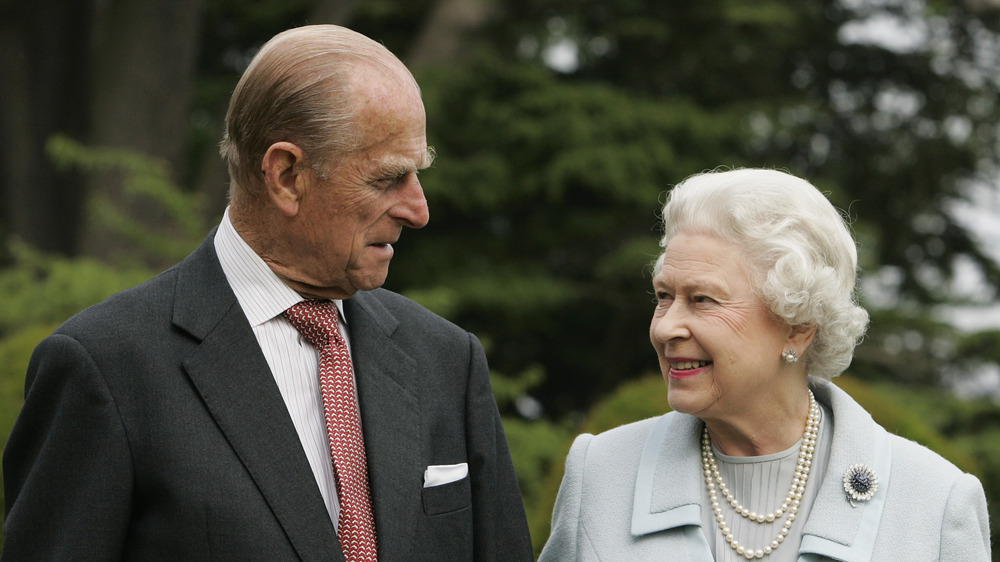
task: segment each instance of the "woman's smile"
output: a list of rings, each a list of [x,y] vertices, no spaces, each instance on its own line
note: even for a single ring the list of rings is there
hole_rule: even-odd
[[[670,366],[669,373],[670,378],[680,379],[694,377],[704,372],[707,367],[711,365],[711,361],[682,358],[668,358]]]

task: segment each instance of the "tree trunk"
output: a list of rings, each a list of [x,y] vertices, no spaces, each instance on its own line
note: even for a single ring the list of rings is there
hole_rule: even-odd
[[[347,26],[352,12],[358,4],[358,0],[317,0],[310,15],[309,24],[331,24]]]
[[[404,60],[410,68],[445,63],[456,60],[469,51],[468,46],[471,35],[493,14],[494,6],[492,0],[439,0],[424,25],[417,39]]]
[[[99,16],[92,62],[93,67],[90,144],[129,149],[166,161],[173,171],[175,182],[185,161],[185,151],[190,124],[190,100],[194,90],[203,0],[173,0],[169,2],[152,2],[144,0],[112,0]],[[154,206],[135,198],[122,197],[122,179],[116,174],[96,173],[87,178],[91,196],[105,195],[118,202],[123,212],[153,229],[169,227],[170,219]],[[83,252],[98,257],[110,257],[122,250],[122,241],[102,223],[89,216],[83,231]]]
[[[82,138],[87,128],[87,56],[93,10],[92,2],[77,0],[40,0],[29,4],[8,2],[0,12],[0,113],[0,170],[0,196],[3,202],[3,230],[5,235],[19,239],[41,250],[69,254],[75,249],[77,227],[83,211],[83,190],[78,173],[58,173],[45,155],[45,143],[54,133],[64,133],[76,138]]]

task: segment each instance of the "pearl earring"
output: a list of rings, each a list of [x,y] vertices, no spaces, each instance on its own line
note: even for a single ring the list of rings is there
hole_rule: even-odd
[[[799,359],[796,351],[794,349],[790,350],[782,351],[781,356],[784,361],[789,364],[796,363]]]

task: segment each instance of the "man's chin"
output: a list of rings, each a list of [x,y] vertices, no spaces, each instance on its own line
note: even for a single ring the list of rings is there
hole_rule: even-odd
[[[342,277],[335,283],[325,283],[318,280],[314,281],[304,281],[291,279],[282,277],[282,279],[286,285],[306,299],[316,299],[320,300],[329,299],[346,299],[351,297],[358,289]]]
[[[376,289],[383,286],[388,276],[388,270],[353,276],[349,274],[348,281],[355,291],[367,291]]]
[[[381,268],[370,268],[362,271],[358,270],[343,272],[336,279],[315,279],[307,281],[282,278],[286,284],[305,298],[318,299],[347,299],[357,292],[371,290],[381,287],[386,281],[388,274],[388,267]]]

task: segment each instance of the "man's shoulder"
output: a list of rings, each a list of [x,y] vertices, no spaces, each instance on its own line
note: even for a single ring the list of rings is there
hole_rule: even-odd
[[[106,299],[75,314],[56,329],[54,333],[67,336],[87,346],[121,346],[126,342],[147,337],[160,337],[155,335],[169,329],[176,272],[168,270],[145,282],[114,294]]]
[[[377,288],[372,290],[358,292],[351,298],[361,301],[372,299],[378,302],[390,310],[396,312],[398,311],[421,315],[428,315],[439,318],[439,316],[421,304],[403,295],[388,289],[382,288]]]
[[[349,300],[366,309],[370,314],[377,315],[387,313],[399,321],[401,327],[440,331],[451,333],[458,332],[465,333],[465,330],[419,303],[398,293],[382,288],[357,293]]]
[[[57,331],[64,333],[86,333],[93,329],[109,330],[139,322],[147,322],[151,318],[171,314],[173,303],[177,296],[178,279],[186,271],[204,268],[210,259],[215,259],[210,236],[208,241],[184,260],[155,275],[146,281],[113,294],[104,300],[88,307],[68,319]]]

